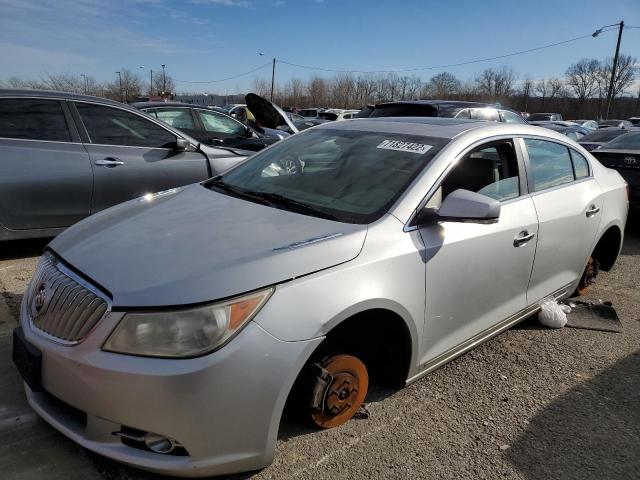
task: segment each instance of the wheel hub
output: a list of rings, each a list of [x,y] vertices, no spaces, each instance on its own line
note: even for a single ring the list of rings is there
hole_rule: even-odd
[[[315,389],[321,390],[312,409],[311,416],[313,421],[322,428],[333,428],[346,422],[357,413],[364,401],[368,388],[368,375],[366,367],[357,357],[346,355],[337,355],[324,361],[320,366],[323,373],[316,380]]]

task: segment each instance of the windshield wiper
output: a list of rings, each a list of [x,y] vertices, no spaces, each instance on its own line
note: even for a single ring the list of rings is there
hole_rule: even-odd
[[[271,205],[284,207],[285,209],[299,213],[312,215],[318,217],[331,220],[338,220],[338,217],[320,210],[309,205],[284,196],[280,194],[271,192],[249,191],[243,191],[251,196],[266,200]]]
[[[246,199],[265,205],[270,205],[271,202],[258,196],[253,194],[253,193],[223,182],[219,180],[211,180],[204,185],[209,188],[212,187],[216,188],[232,196],[239,198]]]
[[[205,186],[219,189],[232,196],[249,200],[263,205],[284,207],[285,209],[299,213],[311,215],[322,218],[332,220],[338,220],[337,216],[324,212],[304,203],[289,198],[277,193],[247,190],[225,183],[218,179],[207,181]]]

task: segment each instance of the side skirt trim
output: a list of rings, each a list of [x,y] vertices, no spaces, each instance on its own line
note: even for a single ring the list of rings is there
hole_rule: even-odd
[[[540,310],[540,305],[536,303],[525,308],[513,315],[480,333],[432,359],[419,367],[419,372],[406,380],[406,386],[414,382],[438,368],[506,330],[536,313]],[[557,290],[550,295],[557,299],[563,298],[571,294],[570,288],[571,284]]]

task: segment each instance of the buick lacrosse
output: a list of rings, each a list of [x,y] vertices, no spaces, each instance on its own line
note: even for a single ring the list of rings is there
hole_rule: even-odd
[[[627,185],[617,171],[605,168],[583,148],[565,136],[542,127],[439,118],[379,118],[324,124],[275,144],[227,172],[202,183],[145,196],[110,208],[78,223],[53,240],[46,249],[22,302],[20,327],[14,332],[14,360],[24,379],[27,398],[33,409],[56,429],[88,449],[121,462],[159,473],[200,476],[259,469],[272,461],[281,416],[286,400],[320,428],[339,427],[362,407],[370,382],[406,385],[536,312],[543,297],[563,298],[588,288],[599,270],[611,269],[621,248],[628,207]]]

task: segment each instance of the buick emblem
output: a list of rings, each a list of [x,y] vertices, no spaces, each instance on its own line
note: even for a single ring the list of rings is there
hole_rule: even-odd
[[[32,303],[32,311],[34,316],[40,312],[44,306],[46,301],[46,286],[44,283],[40,285]]]
[[[624,160],[625,165],[631,166],[632,165],[636,165],[637,163],[637,159],[633,157],[629,156],[630,157],[625,157]]]

